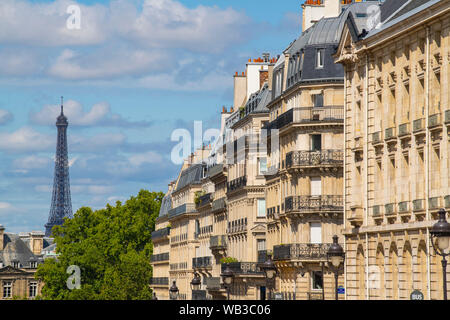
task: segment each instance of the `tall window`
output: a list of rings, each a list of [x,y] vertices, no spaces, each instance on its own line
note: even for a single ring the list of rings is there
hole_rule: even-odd
[[[323,275],[321,271],[312,271],[311,277],[312,281],[312,289],[315,290],[322,290],[323,286]]]
[[[323,94],[314,94],[313,97],[314,107],[323,107],[324,103],[324,99]]]
[[[311,151],[321,151],[322,145],[322,137],[319,133],[318,135],[311,135]]]
[[[321,223],[311,223],[310,226],[310,243],[313,244],[321,244],[322,242],[322,228]]]
[[[263,175],[266,171],[267,173],[267,158],[265,157],[263,158],[259,158],[258,161],[258,171],[259,175]]]
[[[258,208],[257,217],[265,217],[266,215],[266,203],[265,199],[258,199],[257,202]]]
[[[37,294],[37,283],[35,282],[31,282],[29,285],[29,297],[31,298],[35,298]]]
[[[323,49],[317,49],[316,60],[316,68],[323,68],[324,66],[324,56],[325,50]]]
[[[3,298],[11,298],[12,296],[12,282],[10,281],[6,281],[4,282],[3,283]]]
[[[311,181],[310,194],[312,196],[321,196],[322,194],[321,181],[321,177],[311,177]]]

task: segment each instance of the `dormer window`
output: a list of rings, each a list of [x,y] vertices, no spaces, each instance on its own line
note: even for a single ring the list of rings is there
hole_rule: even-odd
[[[12,264],[14,268],[19,268],[20,266],[20,262],[16,261],[13,261]]]
[[[324,66],[324,59],[325,49],[317,49],[316,58],[316,68],[323,68]]]
[[[37,262],[35,261],[31,261],[30,263],[30,267],[34,269],[35,268],[37,268]]]

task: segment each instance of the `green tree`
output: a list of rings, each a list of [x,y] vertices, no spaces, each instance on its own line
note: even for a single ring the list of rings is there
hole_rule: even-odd
[[[150,299],[152,294],[148,285],[153,273],[149,262],[153,249],[151,234],[155,228],[155,223],[164,194],[141,190],[137,197],[132,197],[124,204],[117,202],[115,207],[108,205],[103,209],[95,211],[87,207],[80,208],[75,214],[73,219],[66,220],[63,225],[54,227],[53,232],[57,246],[58,260],[48,258],[37,270],[36,277],[44,282],[42,293],[42,299],[97,300],[118,299],[122,300],[141,299]],[[67,285],[67,281],[70,275],[65,272],[70,265],[77,265],[81,271],[81,288],[70,290]]]

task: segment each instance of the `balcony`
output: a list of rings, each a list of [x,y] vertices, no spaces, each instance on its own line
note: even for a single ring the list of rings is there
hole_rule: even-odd
[[[207,193],[209,194],[202,195],[198,197],[198,200],[196,204],[196,208],[204,207],[205,206],[211,204],[212,200],[213,200],[212,195],[212,193]]]
[[[207,176],[211,178],[219,175],[223,173],[224,167],[224,165],[222,164],[217,164],[213,166],[208,168],[207,171]]]
[[[439,197],[431,197],[430,199],[429,197],[428,205],[430,210],[437,210],[441,208],[441,198]]]
[[[343,196],[339,195],[325,195],[321,196],[293,196],[285,198],[285,213],[298,212],[324,211],[343,211]]]
[[[223,211],[226,209],[226,197],[215,200],[212,203],[211,210],[213,213]]]
[[[232,262],[234,263],[222,264],[221,267],[222,274],[225,270],[227,266],[228,266],[235,275],[249,275],[247,274],[259,275],[259,274],[263,275],[263,271],[260,268],[258,263],[256,262]]]
[[[323,123],[336,122],[343,123],[344,119],[344,110],[343,106],[323,106],[321,107],[310,107],[294,108],[289,110],[282,114],[276,119],[268,124],[262,129],[268,130],[277,129],[279,130],[288,125],[293,123],[302,124],[314,123],[318,123],[325,122]]]
[[[275,246],[273,248],[273,261],[286,260],[326,260],[326,255],[331,244],[309,244],[297,243],[295,244],[291,244]]]
[[[401,139],[408,138],[406,137],[410,136],[410,129],[409,123],[405,123],[400,125],[399,124],[398,135]]]
[[[393,127],[385,129],[385,140],[386,142],[395,140],[396,138],[395,127]]]
[[[210,278],[206,278],[206,289],[210,291],[217,291],[221,290],[222,286],[221,285],[221,278],[219,277],[208,277]]]
[[[374,146],[379,145],[383,143],[382,136],[382,132],[380,131],[376,132],[375,131],[372,135],[372,143]]]
[[[169,253],[163,253],[161,254],[152,255],[150,259],[150,260],[152,263],[163,262],[168,262],[169,260]]]
[[[325,166],[336,166],[343,167],[344,152],[341,150],[323,150],[321,151],[297,151],[291,152],[286,155],[286,168],[289,169],[295,167],[308,167],[324,165]]]
[[[424,200],[422,199],[418,199],[413,201],[413,211],[421,211],[425,210],[424,205]]]
[[[150,279],[150,285],[157,286],[168,286],[169,284],[169,278],[167,277],[155,277]]]
[[[247,218],[242,218],[240,219],[228,222],[227,234],[228,233],[233,233],[246,232],[247,230]]]
[[[266,262],[268,257],[267,256],[267,250],[260,250],[262,251],[258,251],[257,256],[258,256],[257,260],[258,258],[258,263],[262,263]]]
[[[441,115],[442,114],[438,113],[430,116],[429,117],[428,123],[428,127],[430,130],[434,130],[442,128]]]
[[[450,110],[446,110],[445,113],[445,124],[450,125]]]
[[[426,119],[422,118],[413,121],[413,133],[415,134],[419,134],[425,130],[425,120]]]
[[[151,235],[152,241],[160,240],[164,239],[168,239],[168,238],[170,234],[170,227],[165,227],[167,228],[160,229],[153,232],[152,233]]]
[[[395,218],[397,213],[395,209],[395,203],[385,204],[385,216],[389,218]]]
[[[225,250],[227,247],[227,237],[224,235],[221,235],[217,236],[212,236],[210,239],[210,248],[212,251],[219,250]]]
[[[193,258],[192,263],[192,268],[194,269],[207,268],[212,267],[212,258],[209,256],[205,257],[201,257]]]
[[[196,213],[196,209],[195,204],[191,203],[186,203],[176,208],[169,210],[168,215],[169,219],[188,213]]]
[[[247,182],[247,180],[246,176],[241,176],[243,177],[238,178],[227,183],[227,192],[230,192],[238,190],[246,186]]]

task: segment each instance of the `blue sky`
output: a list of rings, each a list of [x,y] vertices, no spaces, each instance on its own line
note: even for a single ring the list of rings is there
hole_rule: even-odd
[[[74,211],[83,205],[99,208],[134,195],[142,188],[165,192],[170,181],[176,177],[180,166],[170,163],[170,151],[177,143],[169,141],[172,131],[177,128],[192,129],[194,120],[202,120],[204,129],[218,127],[221,107],[232,105],[233,73],[243,70],[248,59],[259,57],[263,51],[277,56],[300,34],[300,0],[287,0],[280,2],[248,0],[191,1],[183,0],[123,0],[109,1],[79,0],[1,0],[0,5],[0,222],[11,232],[42,230],[47,220],[51,198],[56,138],[55,122],[60,96],[65,96],[65,109],[69,119],[69,148],[71,163],[70,170]],[[66,22],[69,16],[66,11],[70,5],[77,5],[81,8],[80,29],[67,29]]]

